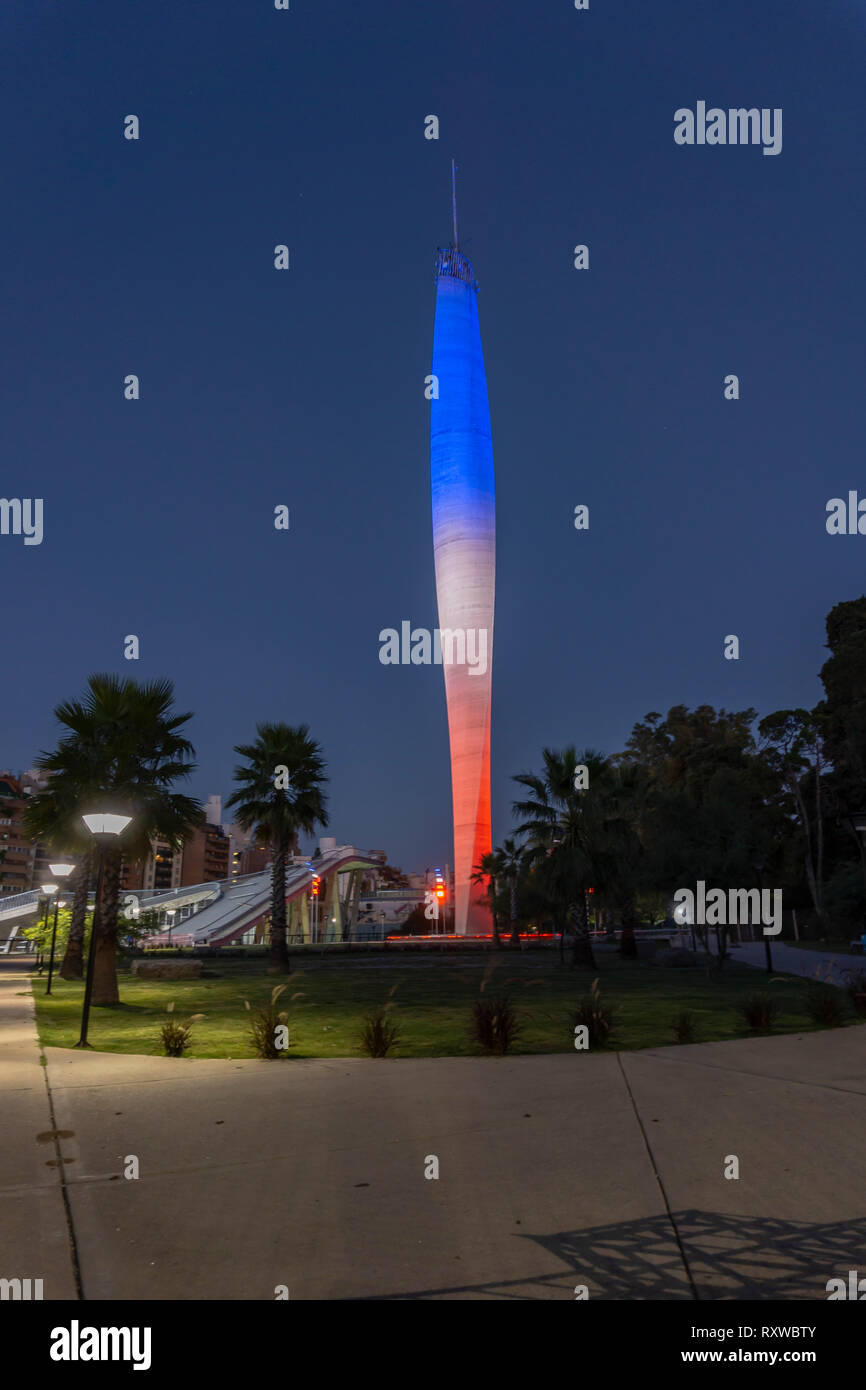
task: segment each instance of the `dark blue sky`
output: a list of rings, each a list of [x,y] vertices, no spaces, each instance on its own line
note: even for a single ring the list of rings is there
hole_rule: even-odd
[[[582,14],[567,0],[297,1],[283,14],[268,0],[91,0],[84,6],[17,0],[0,15],[3,169],[2,496],[45,498],[43,545],[0,535],[1,766],[23,768],[55,737],[51,708],[99,669],[173,677],[180,706],[195,710],[196,793],[230,792],[234,743],[250,739],[256,720],[308,721],[329,762],[332,833],[411,868],[450,860],[450,780],[442,668],[385,668],[377,660],[381,627],[436,626],[429,491],[428,407],[422,391],[432,352],[434,250],[450,238],[449,157],[458,159],[461,241],[475,265],[493,425],[498,525],[493,727],[494,836],[510,832],[511,774],[537,766],[543,744],[621,749],[635,720],[679,702],[772,709],[819,699],[826,610],[863,592],[866,538],[826,535],[825,502],[866,484],[863,456],[863,78],[866,6],[861,0],[596,1]],[[674,145],[674,110],[697,104],[783,108],[783,152]],[[590,244],[590,272],[572,269],[574,244]],[[125,634],[141,637],[141,661],[122,660]],[[140,375],[142,400],[123,401],[123,378]],[[291,271],[273,270],[274,245],[290,245]],[[722,659],[725,634],[740,635],[740,662]],[[575,504],[590,505],[590,532],[573,530]],[[740,375],[741,400],[723,400],[723,377]],[[291,531],[273,530],[273,507],[290,506]],[[142,120],[138,143],[122,139],[128,112]],[[439,142],[423,139],[426,114],[441,118]]]

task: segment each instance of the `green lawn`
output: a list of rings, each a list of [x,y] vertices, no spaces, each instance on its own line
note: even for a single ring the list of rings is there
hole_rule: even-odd
[[[614,954],[600,954],[597,972],[576,971],[556,964],[544,953],[525,953],[513,962],[505,954],[489,975],[486,993],[508,993],[519,1009],[525,1028],[515,1052],[526,1054],[568,1051],[574,1047],[570,1011],[598,975],[603,1002],[620,1007],[614,1045],[622,1050],[672,1044],[671,1020],[678,1011],[689,1008],[697,1016],[697,1042],[750,1036],[735,1005],[747,993],[768,988],[783,1008],[774,1032],[812,1031],[814,1026],[802,1006],[804,982],[792,977],[771,977],[748,967],[727,964],[721,979],[709,980],[702,967],[677,969],[624,961]],[[393,1015],[402,1035],[395,1057],[471,1056],[477,1051],[467,1032],[471,1005],[478,996],[488,965],[463,959],[430,960],[416,955],[389,964],[342,958],[303,963],[293,972],[279,1006],[289,1010],[290,1057],[362,1056],[356,1039],[364,1013],[393,996]],[[177,1021],[199,1012],[207,1016],[193,1027],[191,1057],[246,1058],[254,1055],[247,1038],[248,1019],[244,999],[255,1009],[267,1002],[275,982],[256,960],[207,962],[208,975],[196,981],[143,981],[120,972],[121,1005],[91,1010],[89,1038],[98,1050],[161,1055],[159,1031],[171,1001]],[[44,1045],[71,1047],[78,1039],[83,985],[54,978],[52,998],[44,995],[44,979],[33,977],[40,1036]],[[846,1021],[856,1022],[842,993]]]

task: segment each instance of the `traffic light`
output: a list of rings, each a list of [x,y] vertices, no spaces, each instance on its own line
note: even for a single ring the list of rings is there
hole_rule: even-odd
[[[441,869],[437,868],[435,871],[435,883],[434,890],[436,898],[440,903],[444,900],[446,893],[445,886]]]
[[[319,896],[320,888],[320,876],[314,873],[312,880],[312,895],[315,897]]]

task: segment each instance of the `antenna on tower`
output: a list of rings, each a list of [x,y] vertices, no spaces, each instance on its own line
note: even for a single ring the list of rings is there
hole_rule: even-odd
[[[453,157],[451,161],[452,179],[452,208],[454,248],[457,249],[458,245],[457,211],[456,192],[456,165]]]

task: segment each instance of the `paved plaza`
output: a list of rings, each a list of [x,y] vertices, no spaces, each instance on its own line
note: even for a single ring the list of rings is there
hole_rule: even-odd
[[[596,1055],[578,1053],[498,1059],[230,1061],[130,1056],[49,1048],[41,1066],[26,965],[5,961],[0,968],[0,1088],[4,1120],[0,1167],[1,1276],[43,1278],[46,1299],[271,1299],[282,1284],[292,1299],[574,1299],[577,1285],[604,1299],[824,1299],[827,1279],[866,1266],[866,1028]],[[723,1176],[730,1155],[739,1158],[739,1180]],[[124,1177],[135,1157],[140,1177]]]

